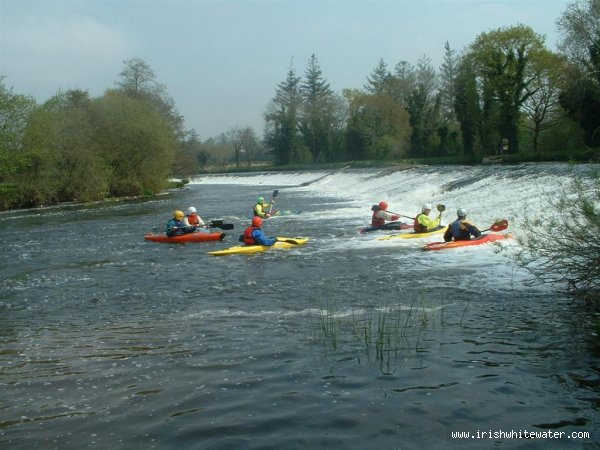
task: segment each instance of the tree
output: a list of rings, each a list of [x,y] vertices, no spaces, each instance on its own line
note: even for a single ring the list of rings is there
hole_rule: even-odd
[[[598,73],[598,67],[593,60],[593,54],[600,54],[600,0],[578,0],[568,5],[567,9],[556,22],[559,30],[562,34],[562,38],[559,44],[559,49],[575,64],[594,78],[600,77]]]
[[[355,160],[384,160],[393,154],[399,155],[405,151],[410,136],[409,115],[395,99],[388,95],[370,95],[360,91],[351,91],[345,90],[344,94],[349,103],[349,115],[346,136],[348,156]]]
[[[12,89],[8,89],[4,84],[4,78],[0,76],[0,209],[6,209],[17,205],[20,201],[19,182],[19,174],[28,163],[27,159],[23,150],[26,130],[31,117],[37,107],[35,100],[31,97],[15,94]]]
[[[574,66],[570,72],[569,81],[560,98],[561,104],[573,119],[578,122],[585,132],[585,143],[590,146],[600,146],[600,0],[581,0],[571,4],[557,21],[558,28],[563,34],[560,47],[569,60]]]
[[[392,91],[392,76],[387,67],[385,61],[381,58],[372,73],[367,78],[367,83],[363,86],[366,92],[373,95],[391,95]]]
[[[314,53],[309,60],[304,80],[300,85],[300,92],[302,99],[301,107],[300,124],[299,128],[306,146],[311,153],[314,161],[319,162],[330,159],[332,151],[332,139],[334,123],[334,94],[328,82],[322,77],[322,72]]]
[[[177,136],[168,120],[155,110],[153,103],[146,99],[134,99],[115,91],[110,91],[92,103],[92,111],[95,129],[95,138],[99,145],[104,159],[110,167],[112,175],[109,186],[109,194],[113,196],[126,196],[160,192],[165,186],[173,164],[175,153],[179,143]]]
[[[411,145],[411,153],[415,156],[431,156],[433,151],[437,144],[435,140],[436,134],[436,130],[440,122],[440,98],[437,91],[437,76],[429,58],[424,57],[419,60],[415,74],[415,81],[413,89],[409,94],[406,101],[406,108],[410,115],[410,125],[412,126]]]
[[[185,135],[179,146],[174,159],[172,173],[178,176],[188,177],[197,173],[199,167],[204,167],[208,158],[208,155],[204,155],[204,152],[200,139],[195,129],[190,129]],[[198,155],[203,155],[200,159]],[[207,158],[203,161],[204,156]]]
[[[520,111],[523,104],[533,93],[532,83],[535,77],[531,69],[532,62],[539,58],[545,50],[543,39],[530,28],[523,25],[519,25],[508,28],[503,28],[480,34],[470,47],[469,52],[484,104],[484,119],[498,118],[498,122],[494,125],[489,119],[487,125],[491,128],[483,132],[488,138],[492,127],[498,132],[500,137],[492,148],[500,147],[500,138],[508,139],[510,152],[519,152],[519,135]]]
[[[158,82],[154,72],[146,62],[139,57],[124,60],[125,67],[120,74],[121,79],[117,83],[118,90],[127,96],[136,99],[144,99],[149,101],[154,107],[157,112],[165,117],[173,131],[179,138],[183,140],[185,133],[183,129],[183,117],[177,112],[175,104],[172,98],[167,95],[166,86]]]
[[[555,125],[559,122],[562,116],[559,99],[561,85],[564,85],[564,81],[566,70],[566,64],[565,59],[549,51],[541,54],[539,58],[532,62],[532,70],[533,76],[530,88],[532,93],[523,103],[523,112],[529,120],[526,126],[532,137],[533,145],[533,150],[537,152],[539,149],[539,140],[541,133]]]
[[[241,130],[240,134],[241,150],[245,157],[248,167],[251,167],[254,160],[259,154],[261,150],[261,146],[259,141],[254,131],[251,127],[246,127]]]
[[[297,76],[294,68],[290,64],[286,79],[278,85],[275,96],[268,107],[265,117],[265,126],[264,141],[267,148],[274,156],[276,165],[287,165],[291,163],[305,162],[308,158],[302,145],[298,129],[299,114],[302,100],[299,88],[301,78]]]
[[[391,96],[397,101],[398,101],[403,108],[407,109],[408,103],[408,98],[414,90],[416,83],[416,78],[415,69],[411,64],[406,61],[401,61],[395,65],[393,74],[390,80],[390,84]]]
[[[456,90],[454,100],[454,109],[461,129],[464,154],[470,156],[476,153],[477,138],[480,130],[482,113],[480,106],[480,100],[475,73],[472,67],[472,62],[468,57],[464,57],[459,64],[456,82]]]
[[[458,74],[458,65],[459,61],[455,50],[451,49],[448,42],[446,42],[444,48],[444,59],[440,68],[440,72],[441,114],[445,121],[452,123],[455,121],[454,100],[456,96],[456,81]]]

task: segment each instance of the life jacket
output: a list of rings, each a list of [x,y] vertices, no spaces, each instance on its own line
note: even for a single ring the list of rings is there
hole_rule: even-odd
[[[257,245],[255,240],[253,236],[252,237],[252,232],[257,229],[259,229],[259,227],[250,226],[244,231],[243,238],[243,242],[247,245]]]
[[[264,207],[269,206],[263,203],[257,203],[254,208],[254,216],[258,216],[262,218],[264,218],[264,217],[267,212]]]
[[[371,226],[374,227],[380,227],[384,225],[385,225],[385,219],[377,216],[379,210],[373,212]]]
[[[414,224],[414,232],[417,233],[423,233],[427,232],[427,227],[423,225],[419,222],[419,217],[422,215],[424,215],[424,213],[420,213],[415,217]]]
[[[467,227],[463,228],[462,223],[464,219],[458,219],[452,223],[451,226],[452,235],[455,241],[458,240],[470,240],[471,235]]]
[[[195,213],[194,213],[187,216],[188,218],[188,223],[191,225],[195,226],[199,226],[200,224],[200,220],[199,216]]]

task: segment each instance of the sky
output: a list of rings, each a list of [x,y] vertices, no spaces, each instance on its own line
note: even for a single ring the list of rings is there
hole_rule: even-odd
[[[344,89],[361,89],[381,59],[392,69],[401,60],[416,65],[419,59],[427,57],[437,69],[443,61],[445,43],[460,53],[483,32],[522,24],[545,36],[547,48],[555,51],[560,38],[555,22],[573,1],[561,0],[132,0],[0,0],[0,72],[4,85],[16,94],[31,95],[41,104],[60,90],[81,89],[96,97],[102,96],[106,89],[115,88],[126,59],[140,58],[148,64],[185,120],[185,129],[195,129],[202,141],[234,128],[252,127],[260,137],[264,127],[264,114],[280,83],[285,80],[290,66],[302,77],[312,54],[316,57],[324,78],[338,94]]]

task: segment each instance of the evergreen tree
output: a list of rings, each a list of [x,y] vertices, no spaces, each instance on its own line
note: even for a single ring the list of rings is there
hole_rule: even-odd
[[[372,73],[367,78],[367,83],[363,86],[366,92],[373,95],[390,95],[392,92],[392,76],[387,67],[385,61],[381,58]]]
[[[314,53],[309,60],[304,80],[299,87],[302,98],[300,122],[300,130],[305,144],[312,155],[313,161],[318,162],[329,160],[332,155],[332,142],[334,122],[334,94],[328,82],[323,78],[322,73]]]
[[[266,148],[274,155],[275,163],[279,165],[287,165],[291,163],[301,162],[305,160],[298,130],[299,111],[301,106],[301,96],[299,87],[301,78],[296,75],[295,70],[291,64],[286,79],[278,85],[275,96],[270,105],[265,115],[266,124],[264,138]]]
[[[469,58],[463,58],[458,65],[454,101],[454,110],[461,130],[463,145],[463,150],[465,155],[471,155],[475,154],[476,142],[481,122],[481,112],[476,80]]]

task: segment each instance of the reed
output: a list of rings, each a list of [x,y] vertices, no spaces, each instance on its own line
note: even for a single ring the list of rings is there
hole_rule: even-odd
[[[435,300],[433,305],[428,305],[425,301],[426,295],[421,291],[411,292],[404,299],[393,305],[367,307],[349,310],[341,308],[331,288],[325,297],[320,297],[317,301],[316,315],[317,319],[314,323],[313,333],[327,351],[338,352],[355,352],[357,360],[361,360],[361,356],[376,364],[382,373],[387,374],[391,373],[399,360],[426,350],[423,337],[427,331],[439,326],[444,327],[444,312],[445,304],[443,300]],[[439,297],[428,292],[427,299]]]

